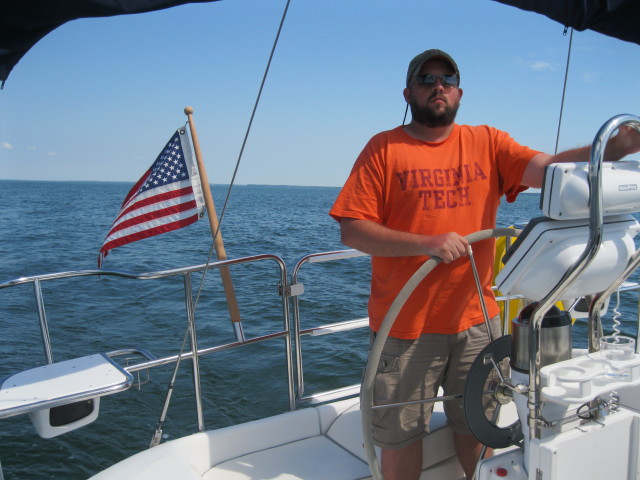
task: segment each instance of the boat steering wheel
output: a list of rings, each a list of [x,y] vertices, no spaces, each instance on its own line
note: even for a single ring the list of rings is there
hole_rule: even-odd
[[[376,371],[386,340],[399,312],[417,286],[442,261],[435,257],[426,261],[412,276],[403,287],[391,305],[376,335],[370,351],[361,389],[361,408],[364,445],[368,463],[374,480],[383,480],[373,441],[372,423],[373,401],[373,390]],[[496,438],[501,447],[504,442],[517,442],[521,435],[518,421],[506,429],[499,428],[485,416],[482,405],[484,381],[493,368],[492,364],[482,360],[490,353],[497,363],[510,355],[510,337],[501,337],[487,346],[474,362],[470,371],[465,388],[464,400],[470,402],[470,408],[464,411],[470,413],[477,419],[472,426],[472,432],[483,443]],[[494,228],[473,233],[465,237],[470,244],[491,238],[517,235],[516,230],[509,228]]]

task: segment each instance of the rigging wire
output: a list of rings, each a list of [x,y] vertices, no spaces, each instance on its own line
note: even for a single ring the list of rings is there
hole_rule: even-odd
[[[563,34],[565,36],[567,35],[567,31],[570,30],[570,35],[567,56],[564,81],[560,109],[557,131],[555,147],[554,154],[558,154],[558,149],[563,112],[566,93],[569,71],[570,62],[572,47],[573,35],[574,29],[571,27],[565,27]],[[406,124],[408,114],[409,106],[407,103],[405,110],[402,125]]]
[[[275,51],[291,0],[287,0],[285,7],[260,86],[250,119],[229,186],[221,212],[217,228],[214,234],[206,265],[201,278],[196,298],[193,304],[192,315],[195,315],[195,311],[199,301],[208,269],[212,258],[215,245],[215,240],[220,233],[220,229],[239,167],[261,96]],[[170,403],[175,384],[175,379],[180,366],[180,361],[186,346],[186,341],[192,325],[191,322],[186,330],[170,384],[166,393],[163,409],[159,421],[158,425],[150,443],[150,448],[159,444],[162,436],[162,429],[166,418],[166,414]],[[208,212],[209,216],[216,212]]]
[[[263,76],[247,128],[236,163],[225,199],[221,212],[217,229],[213,236],[213,239],[207,260],[205,269],[200,282],[193,308],[194,312],[198,304],[203,287],[208,267],[211,262],[215,245],[215,240],[219,234],[222,223],[239,168],[244,151],[252,126],[270,68],[288,10],[291,0],[287,0],[280,22]]]
[[[560,109],[555,146],[554,155],[558,153],[558,149],[563,112],[566,93],[569,71],[570,62],[572,47],[573,35],[574,29],[571,27],[565,27],[563,34],[565,37],[569,29],[570,31],[570,35],[567,56],[564,81]],[[406,124],[409,106],[407,103],[405,110],[402,125]]]
[[[558,147],[560,135],[565,97],[567,85],[571,53],[572,47],[573,33],[574,29],[570,27],[570,35],[569,44],[566,63],[565,74],[562,96],[560,108],[559,118],[557,132],[554,155],[558,153]],[[565,27],[563,34],[565,37],[569,27]]]

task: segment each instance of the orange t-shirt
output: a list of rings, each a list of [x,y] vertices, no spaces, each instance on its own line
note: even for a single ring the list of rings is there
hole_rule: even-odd
[[[370,220],[396,230],[432,235],[455,231],[462,235],[495,227],[497,209],[502,196],[512,203],[519,192],[526,189],[519,184],[530,159],[539,152],[518,144],[506,133],[487,126],[474,127],[456,124],[449,137],[441,143],[428,143],[413,138],[400,127],[378,134],[371,139],[358,158],[330,213],[337,220],[349,218]],[[484,320],[469,259],[464,257],[452,263],[438,265],[413,292],[400,312],[390,333],[392,337],[412,339],[426,333],[458,333]],[[429,258],[425,256],[401,257],[373,257],[369,314],[371,328],[377,332],[388,309],[400,290],[411,276]],[[491,318],[499,313],[491,287],[495,241],[491,239],[473,244],[474,256],[481,280],[488,313]]]

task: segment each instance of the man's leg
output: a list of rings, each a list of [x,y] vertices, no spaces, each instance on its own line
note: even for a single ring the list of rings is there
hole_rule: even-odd
[[[449,370],[444,384],[445,394],[458,394],[463,393],[468,372],[480,351],[490,342],[484,324],[480,324],[452,336],[454,345],[450,359]],[[483,446],[471,433],[466,422],[462,399],[444,403],[449,425],[454,431],[454,442],[457,455],[468,480],[471,480]],[[499,317],[495,317],[490,322],[493,337],[497,338],[501,335]],[[492,455],[492,450],[488,448],[484,458]],[[484,408],[490,407],[494,403],[488,401]],[[492,415],[492,408],[488,409],[487,414]]]
[[[384,480],[418,480],[422,467],[422,440],[418,440],[401,449],[381,449],[381,468]]]
[[[472,479],[483,445],[472,435],[468,435],[454,432],[454,442],[457,455],[460,463],[468,480]],[[491,457],[493,453],[492,449],[488,448],[483,458]]]
[[[423,335],[419,339],[407,340],[388,337],[378,365],[374,387],[374,404],[389,404],[433,397],[444,374],[448,348],[439,341],[433,341],[429,335]],[[381,459],[383,475],[386,480],[418,480],[422,467],[422,439],[426,434],[431,416],[432,404],[415,404],[398,407],[374,410],[372,424],[374,431],[374,442],[382,448]]]

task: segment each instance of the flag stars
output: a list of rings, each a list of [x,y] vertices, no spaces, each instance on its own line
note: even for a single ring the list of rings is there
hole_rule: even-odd
[[[140,189],[142,191],[170,184],[174,182],[184,180],[189,178],[189,172],[186,165],[181,144],[179,138],[175,137],[165,147],[154,164],[147,180]]]

